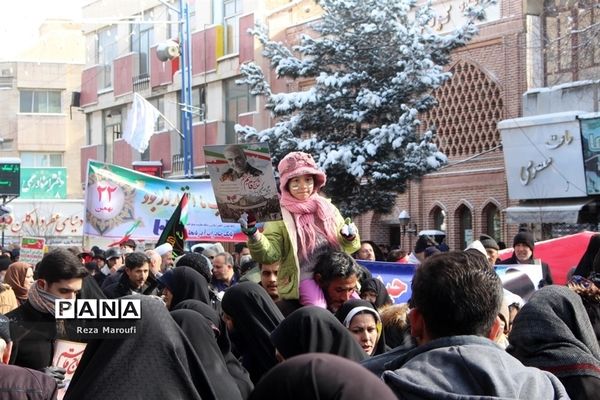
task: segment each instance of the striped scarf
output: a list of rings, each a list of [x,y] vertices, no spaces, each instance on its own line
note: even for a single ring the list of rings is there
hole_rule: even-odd
[[[58,297],[52,294],[41,289],[36,281],[30,287],[28,295],[28,299],[33,308],[38,311],[44,313],[48,313],[54,316],[55,314],[55,299],[58,299]]]

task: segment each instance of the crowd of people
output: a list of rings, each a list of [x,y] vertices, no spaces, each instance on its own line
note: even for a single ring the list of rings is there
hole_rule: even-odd
[[[280,162],[283,221],[269,222],[259,231],[251,217],[240,222],[249,241],[237,244],[230,254],[220,243],[200,246],[176,258],[169,243],[142,252],[132,239],[104,250],[96,247],[89,251],[72,248],[50,250],[36,266],[18,261],[14,254],[0,256],[0,399],[86,399],[350,399],[593,399],[600,387],[600,235],[593,236],[587,250],[566,286],[554,285],[550,268],[533,256],[535,245],[531,231],[520,231],[513,239],[514,253],[508,264],[540,265],[540,281],[530,283],[534,291],[512,293],[495,270],[500,245],[485,234],[463,251],[450,251],[429,237],[421,236],[411,254],[387,254],[417,264],[411,284],[412,295],[409,303],[395,305],[382,282],[356,261],[381,258],[374,242],[362,240],[355,225],[318,193],[327,180],[309,155],[295,152]],[[56,318],[56,299],[137,299],[141,305],[141,318],[127,321],[135,333],[113,336],[89,335],[80,328],[96,326],[104,321]],[[65,365],[55,362],[56,342],[60,339],[86,344],[71,379]]]

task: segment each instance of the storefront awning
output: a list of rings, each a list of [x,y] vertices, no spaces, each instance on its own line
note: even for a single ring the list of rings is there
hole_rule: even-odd
[[[575,224],[579,222],[583,222],[580,217],[582,210],[589,204],[594,202],[589,199],[569,202],[554,202],[548,201],[543,203],[522,205],[505,208],[506,216],[506,222],[510,224],[531,223],[568,223]]]

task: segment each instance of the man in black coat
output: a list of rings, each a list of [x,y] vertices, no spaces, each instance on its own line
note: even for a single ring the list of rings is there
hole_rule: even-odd
[[[80,260],[71,252],[65,249],[56,249],[46,254],[40,262],[36,270],[39,278],[31,285],[28,295],[28,300],[18,308],[5,315],[11,320],[10,332],[13,339],[12,354],[9,363],[32,369],[41,370],[51,365],[54,351],[54,343],[57,338],[64,338],[68,336],[65,321],[59,321],[55,320],[54,300],[59,299],[75,299],[77,294],[81,290],[83,278],[88,274]]]
[[[155,295],[158,293],[156,280],[150,272],[150,259],[143,252],[133,252],[126,257],[125,266],[118,280],[103,289],[105,294],[109,298],[117,298],[133,294]]]
[[[51,400],[56,398],[57,394],[57,383],[53,378],[41,372],[13,365],[7,365],[10,358],[12,347],[12,341],[10,336],[9,319],[0,313],[0,396],[3,400],[22,399],[26,398],[33,400]]]
[[[528,230],[520,230],[514,238],[513,243],[514,252],[511,258],[507,259],[502,262],[503,265],[516,264],[536,264],[541,265],[542,269],[543,278],[541,282],[539,282],[539,287],[553,284],[553,280],[550,269],[548,264],[539,259],[535,259],[533,253],[535,244],[532,232]]]

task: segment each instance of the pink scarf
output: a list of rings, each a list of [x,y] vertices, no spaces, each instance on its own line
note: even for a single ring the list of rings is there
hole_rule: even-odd
[[[334,249],[340,249],[337,236],[337,228],[334,217],[335,213],[334,206],[314,191],[308,199],[301,201],[293,197],[287,190],[283,190],[280,202],[282,207],[288,210],[292,215],[294,219],[298,238],[300,255],[303,260],[308,260],[309,255],[312,254],[316,247],[318,235],[323,236]]]

